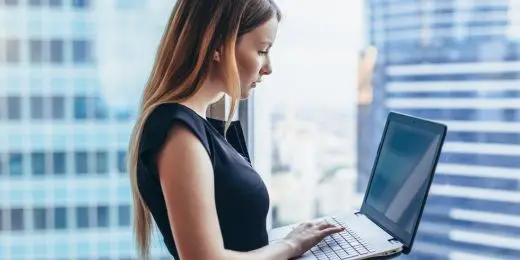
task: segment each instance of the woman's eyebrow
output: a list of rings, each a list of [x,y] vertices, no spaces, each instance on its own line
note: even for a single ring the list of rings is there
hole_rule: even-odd
[[[270,41],[262,41],[261,44],[268,44],[268,47],[271,47],[272,46],[272,42]]]

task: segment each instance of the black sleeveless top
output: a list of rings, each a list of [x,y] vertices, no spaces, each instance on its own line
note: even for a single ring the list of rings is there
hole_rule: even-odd
[[[224,126],[224,121],[203,118],[194,111],[184,105],[171,103],[159,105],[149,116],[145,123],[139,147],[139,153],[137,173],[137,181],[138,187],[144,201],[150,210],[155,222],[163,237],[165,244],[172,256],[179,259],[168,218],[165,202],[159,180],[155,157],[164,144],[170,130],[174,124],[182,124],[196,136],[207,150],[213,166],[214,174],[215,200],[219,223],[224,243],[226,249],[244,252],[260,248],[268,244],[268,239],[266,227],[266,219],[269,207],[269,196],[265,185],[258,173],[252,168],[242,129],[239,121],[233,121],[226,135],[227,140],[223,138]]]

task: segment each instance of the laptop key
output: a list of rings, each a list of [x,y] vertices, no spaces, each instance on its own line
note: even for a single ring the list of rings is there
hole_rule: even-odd
[[[325,255],[322,255],[315,257],[319,260],[328,260],[329,258]]]
[[[354,250],[356,249],[350,248],[346,250],[347,253],[352,254],[356,253],[358,251]]]
[[[322,252],[321,251],[319,252],[313,253],[314,256],[319,259],[327,256]]]
[[[326,253],[326,256],[330,259],[339,259],[339,257],[333,252],[328,252],[330,253]]]
[[[357,251],[359,252],[359,253],[363,255],[363,254],[367,254],[369,252],[365,249],[363,248]]]

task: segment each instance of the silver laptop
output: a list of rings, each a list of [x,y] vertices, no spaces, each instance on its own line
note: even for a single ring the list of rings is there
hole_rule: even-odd
[[[346,227],[345,231],[327,237],[314,247],[298,259],[362,259],[390,255],[401,252],[407,254],[411,251],[412,247],[442,148],[447,130],[445,125],[435,122],[394,112],[390,112],[388,116],[376,156],[371,175],[360,210],[344,216],[330,216],[319,218],[334,224]],[[272,229],[269,235],[270,243],[285,237],[296,224]]]

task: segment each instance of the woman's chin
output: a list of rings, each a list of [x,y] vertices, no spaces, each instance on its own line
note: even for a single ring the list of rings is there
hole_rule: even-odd
[[[241,98],[239,99],[244,100],[245,100],[249,98],[252,92],[252,91],[251,87],[250,89],[246,91],[241,93]]]

